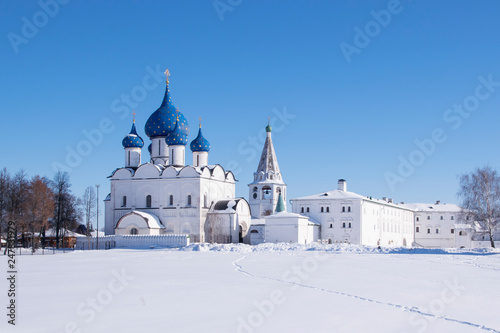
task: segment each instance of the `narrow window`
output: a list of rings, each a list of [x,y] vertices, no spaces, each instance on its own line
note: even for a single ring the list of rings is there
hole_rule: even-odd
[[[351,212],[351,208],[352,207],[348,206],[348,212]]]
[[[206,193],[204,196],[204,207],[207,208],[208,206],[208,199]]]
[[[197,166],[200,166],[199,155],[197,155]]]
[[[345,212],[345,206],[342,207],[342,212]]]
[[[430,214],[428,217],[427,215],[427,220],[430,220],[431,219]]]
[[[127,197],[125,196],[123,196],[122,201],[122,207],[126,207],[127,203]]]
[[[350,224],[349,222],[348,227],[351,228],[351,223]]]
[[[331,222],[330,224],[330,228],[333,228],[333,224]]]
[[[440,216],[440,220],[443,220],[445,218],[442,216]]]
[[[326,212],[329,213],[330,209],[329,211],[329,207],[326,207]]]
[[[342,227],[345,228],[346,227],[346,223],[343,223]]]
[[[416,217],[416,221],[418,222],[419,221],[419,217]]]
[[[451,234],[454,234],[455,230],[453,229],[451,229]]]
[[[147,208],[151,208],[151,200],[152,202],[151,197],[151,195],[147,195],[146,200],[146,206]]]
[[[131,152],[129,150],[128,152],[128,165],[130,165],[130,156]]]
[[[416,232],[419,233],[419,227],[417,225],[416,230]]]
[[[161,156],[161,147],[160,140],[158,140],[158,149],[159,147],[158,151],[158,155]]]
[[[191,195],[188,195],[187,198],[187,206],[191,206],[191,203],[192,199]]]
[[[324,207],[321,207],[321,213],[324,213]]]
[[[439,229],[436,229],[435,232],[437,234],[439,234]]]
[[[454,216],[451,216],[451,220],[454,220]]]
[[[309,207],[308,206],[306,211],[307,211],[308,214],[310,211]]]
[[[171,164],[174,164],[175,159],[174,158],[174,151],[172,148],[171,152],[171,156],[172,154],[171,159]]]
[[[173,195],[170,195],[169,198],[169,205],[172,206],[173,206]]]
[[[133,235],[137,235],[138,234],[138,230],[136,228],[132,228],[130,231],[130,234]]]
[[[304,213],[304,207],[301,207],[301,213]]]
[[[427,230],[428,235],[429,234],[431,233],[431,229],[429,227]]]

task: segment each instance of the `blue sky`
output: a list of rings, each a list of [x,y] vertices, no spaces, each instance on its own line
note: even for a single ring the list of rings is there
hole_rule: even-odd
[[[30,175],[39,174],[54,177],[54,163],[66,164],[68,149],[89,148],[84,131],[103,134],[70,169],[74,194],[81,195],[86,186],[100,184],[103,198],[109,191],[107,176],[125,162],[121,140],[130,130],[134,108],[139,133],[149,145],[143,129],[147,118],[160,105],[164,90],[163,76],[150,74],[169,68],[173,102],[185,115],[191,126],[190,141],[196,137],[198,117],[202,117],[204,134],[211,143],[210,161],[235,171],[238,179],[236,195],[247,197],[247,187],[258,164],[264,128],[270,116],[275,128],[273,139],[290,198],[309,195],[336,188],[337,178],[347,178],[349,190],[372,197],[391,197],[398,202],[456,202],[457,176],[486,164],[499,169],[500,114],[500,74],[499,1],[492,1],[334,1],[75,1],[54,6],[54,1],[2,2],[0,13],[0,62],[2,69],[0,79],[2,163],[12,174],[23,167]],[[459,114],[453,110],[453,104],[464,104],[471,110]],[[356,52],[345,57],[341,45],[356,48]],[[132,96],[128,106],[122,98]],[[143,163],[149,156],[144,148]],[[104,121],[106,134],[99,129]],[[425,143],[419,147],[414,140]]]

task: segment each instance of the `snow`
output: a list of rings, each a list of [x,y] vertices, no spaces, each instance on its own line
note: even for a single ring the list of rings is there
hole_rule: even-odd
[[[418,249],[396,248],[386,249],[349,245],[304,245],[283,243],[275,244],[264,243],[258,246],[194,244],[179,249],[83,251],[52,255],[18,256],[18,314],[16,327],[7,324],[5,317],[0,323],[0,332],[79,332],[110,332],[310,332],[500,332],[500,317],[496,314],[500,304],[499,272],[500,268],[500,251],[488,249]],[[1,303],[6,304],[7,281],[4,277],[0,281]],[[7,258],[2,256],[1,266],[7,267]]]
[[[460,206],[453,204],[439,203],[439,204],[417,203],[407,203],[403,205],[410,209],[417,211],[430,212],[454,212],[459,213],[463,210]]]

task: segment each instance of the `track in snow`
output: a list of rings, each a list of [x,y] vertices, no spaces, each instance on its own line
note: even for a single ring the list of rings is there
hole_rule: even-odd
[[[251,277],[270,280],[286,284],[319,291],[352,298],[362,301],[391,307],[418,314],[425,317],[430,317],[436,319],[443,320],[480,329],[492,333],[500,333],[500,331],[486,326],[469,322],[447,317],[443,316],[437,316],[431,313],[425,312],[416,307],[409,307],[398,304],[380,301],[360,296],[338,291],[293,282],[271,277],[256,275],[245,270],[243,268],[238,262],[246,258],[246,256],[244,256],[232,262],[235,267],[236,271]]]

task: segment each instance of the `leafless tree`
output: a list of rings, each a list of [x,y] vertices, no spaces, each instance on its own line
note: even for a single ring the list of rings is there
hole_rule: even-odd
[[[204,227],[205,235],[205,239],[207,242],[214,243],[220,242],[223,237],[223,232],[224,218],[220,214],[214,213],[208,213],[207,216]]]
[[[6,239],[8,230],[7,223],[8,223],[7,218],[8,196],[10,186],[11,178],[6,168],[3,168],[0,172],[0,239],[4,234]],[[0,243],[0,249],[2,246],[0,241]]]
[[[56,232],[56,245],[59,249],[59,246],[61,239],[64,247],[64,237],[68,229],[72,229],[76,228],[80,213],[78,206],[78,201],[76,197],[71,194],[70,187],[71,186],[68,173],[59,171],[56,174],[52,182],[52,189],[54,196],[55,207],[52,222]]]
[[[22,241],[24,247],[25,245],[25,232],[27,227],[26,222],[24,211],[24,205],[27,199],[28,193],[28,189],[29,181],[27,180],[27,176],[24,170],[20,170],[11,179],[7,194],[7,207],[6,211],[7,219],[15,223],[15,233],[17,237],[18,231],[22,231]]]
[[[477,169],[470,173],[461,175],[459,179],[459,190],[457,194],[460,199],[463,210],[463,214],[470,223],[478,223],[481,227],[490,237],[491,246],[495,247],[493,238],[493,234],[500,221],[500,178],[495,170],[488,166]]]
[[[92,222],[96,214],[96,205],[97,203],[96,198],[96,194],[93,186],[88,186],[85,190],[81,202],[83,213],[84,222],[86,226],[87,232],[88,237],[92,228]]]
[[[39,176],[34,176],[28,186],[27,197],[24,203],[23,207],[27,228],[31,234],[31,243],[32,251],[35,252],[35,232],[38,231],[40,236],[48,224],[48,220],[52,215],[54,211],[54,200],[52,191],[49,186],[49,180],[42,178]]]

